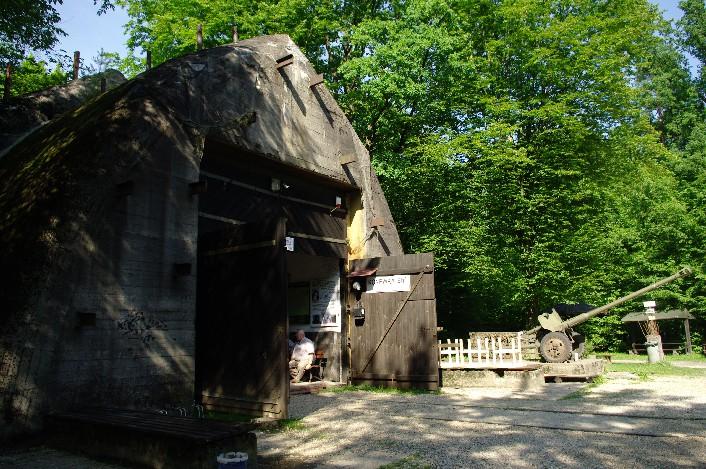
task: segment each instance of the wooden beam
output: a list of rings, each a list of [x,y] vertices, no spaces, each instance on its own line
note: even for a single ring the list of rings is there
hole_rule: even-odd
[[[350,153],[348,154],[343,154],[339,156],[339,161],[340,165],[344,165],[352,163],[357,161],[355,154]]]
[[[190,195],[192,196],[200,194],[206,193],[208,188],[207,182],[206,180],[202,180],[200,181],[194,182],[189,184],[190,191]]]
[[[12,69],[9,63],[6,66],[5,73],[4,90],[3,95],[3,99],[6,103],[9,100],[11,91],[12,79]]]
[[[373,227],[377,227],[384,226],[385,224],[385,219],[382,217],[374,217],[371,222],[371,226]]]
[[[79,78],[80,56],[80,51],[76,51],[74,52],[73,65],[73,80],[77,80]]]
[[[310,88],[313,88],[320,84],[324,82],[324,75],[322,74],[318,74],[311,78],[310,79]]]
[[[202,24],[198,24],[197,28],[196,35],[197,50],[202,50],[203,48],[203,29]]]
[[[146,69],[149,70],[152,68],[152,55],[150,50],[147,50],[146,53]]]
[[[101,77],[100,82],[100,89],[101,93],[104,93],[106,90],[107,86],[107,82],[105,77]]]
[[[684,322],[685,336],[686,342],[685,346],[685,350],[687,354],[691,354],[693,352],[691,339],[690,334],[690,329],[689,320],[685,318]]]
[[[276,60],[277,63],[276,68],[278,70],[287,66],[293,64],[293,54],[289,54],[287,55],[282,57]]]
[[[220,216],[211,214],[204,212],[199,211],[198,216],[200,217],[217,221],[234,225],[242,225],[247,224],[247,222],[230,218]]]
[[[239,40],[238,29],[237,24],[234,24],[232,27],[232,41],[234,44],[238,42]]]

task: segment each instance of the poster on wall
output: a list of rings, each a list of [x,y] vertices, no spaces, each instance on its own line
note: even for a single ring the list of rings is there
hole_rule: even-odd
[[[340,281],[338,272],[325,279],[312,280],[310,284],[310,303],[311,325],[333,330],[340,332],[341,324]]]

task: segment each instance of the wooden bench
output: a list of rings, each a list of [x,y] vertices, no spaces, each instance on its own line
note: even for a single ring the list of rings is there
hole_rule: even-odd
[[[662,349],[665,354],[675,354],[684,353],[685,349],[685,345],[682,343],[674,343],[662,342]],[[644,343],[631,343],[631,349],[634,354],[646,354],[646,348]]]
[[[248,452],[248,468],[257,467],[257,447],[253,424],[233,424],[189,417],[172,416],[143,411],[116,409],[95,408],[68,412],[49,414],[46,419],[46,427],[51,446],[86,454],[95,458],[119,461],[160,469],[173,468],[213,469],[216,465],[217,454],[233,451]]]

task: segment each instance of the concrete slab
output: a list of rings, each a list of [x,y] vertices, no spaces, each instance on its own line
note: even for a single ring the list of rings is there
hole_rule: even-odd
[[[471,369],[461,370],[456,370],[442,369],[442,387],[453,387],[457,388],[476,387],[490,387],[507,388],[515,390],[527,390],[540,388],[544,386],[544,377],[541,369],[527,370],[475,370]]]
[[[545,378],[552,378],[556,381],[563,379],[589,379],[603,374],[605,370],[605,361],[598,359],[583,359],[574,362],[562,363],[542,363],[542,368]]]

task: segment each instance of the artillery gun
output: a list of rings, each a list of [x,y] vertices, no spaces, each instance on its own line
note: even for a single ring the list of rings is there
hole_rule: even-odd
[[[529,342],[539,341],[539,350],[541,355],[548,363],[559,363],[567,361],[575,351],[579,356],[583,353],[584,341],[582,336],[571,329],[591,318],[607,312],[614,307],[638,297],[680,278],[685,277],[692,274],[692,270],[687,267],[672,275],[609,303],[573,317],[564,321],[554,309],[551,313],[545,313],[538,316],[539,326],[523,332],[524,336],[528,338],[532,337],[536,339]]]

